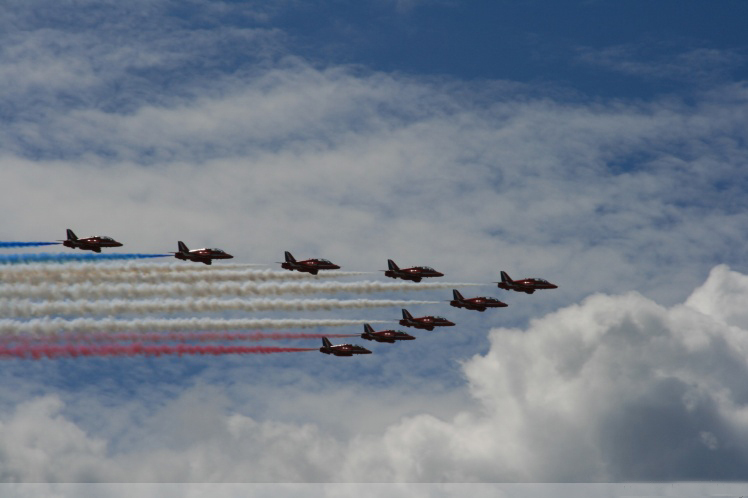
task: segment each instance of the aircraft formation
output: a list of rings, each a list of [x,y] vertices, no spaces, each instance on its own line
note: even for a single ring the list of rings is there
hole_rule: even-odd
[[[122,247],[124,245],[110,237],[99,235],[80,238],[68,227],[66,240],[56,241],[69,248],[99,253],[106,248]],[[321,271],[341,269],[340,266],[326,259],[316,258],[297,260],[289,251],[285,251],[283,262],[278,262],[283,269],[316,275]],[[183,241],[178,241],[178,251],[169,253],[174,255],[176,259],[212,265],[213,260],[233,259],[232,255],[220,249],[212,248],[189,249]],[[392,259],[387,259],[388,269],[383,271],[386,277],[419,283],[425,278],[437,278],[445,275],[429,266],[415,266],[401,269]],[[556,289],[558,286],[540,278],[527,278],[514,280],[504,271],[500,271],[501,281],[497,282],[499,289],[532,294],[537,290],[548,289]],[[495,298],[482,296],[466,298],[457,289],[453,289],[453,299],[448,302],[453,307],[482,312],[489,308],[507,307],[507,304]],[[402,308],[402,319],[398,320],[401,326],[424,330],[432,331],[437,327],[455,327],[455,323],[441,316],[426,316],[414,317],[408,310]],[[414,336],[400,330],[386,330],[376,331],[366,322],[361,338],[370,341],[394,344],[395,342],[414,340]],[[332,344],[327,337],[322,337],[322,345],[319,349],[320,353],[337,356],[349,356],[372,353],[367,348],[352,344]],[[39,242],[39,245],[51,244]]]

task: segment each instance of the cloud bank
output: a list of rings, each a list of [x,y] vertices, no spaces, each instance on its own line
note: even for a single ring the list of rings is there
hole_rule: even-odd
[[[748,276],[719,265],[684,304],[665,307],[637,293],[595,296],[532,321],[527,329],[493,329],[489,353],[466,360],[463,367],[473,404],[448,419],[425,412],[407,416],[373,433],[344,437],[311,420],[301,424],[254,418],[232,408],[232,402],[214,388],[196,385],[147,416],[138,427],[128,425],[127,447],[109,448],[106,437],[96,436],[64,414],[64,402],[55,394],[33,398],[4,413],[0,427],[2,481],[253,482],[529,482],[727,480],[745,479],[748,460],[748,392],[742,380],[748,373],[748,319],[743,305],[748,297]],[[322,393],[319,403],[340,403]]]

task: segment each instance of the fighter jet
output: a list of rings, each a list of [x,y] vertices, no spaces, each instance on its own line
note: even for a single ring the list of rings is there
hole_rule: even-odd
[[[121,247],[123,244],[107,236],[94,236],[83,238],[78,238],[72,230],[68,228],[67,231],[67,240],[60,240],[63,246],[75,249],[76,248],[83,250],[90,250],[100,254],[101,248],[110,247]]]
[[[398,266],[392,259],[388,259],[388,269],[385,273],[385,276],[396,279],[399,278],[404,280],[408,280],[416,282],[420,282],[422,278],[431,277],[442,277],[443,274],[428,266],[418,266],[409,268],[401,269]]]
[[[519,292],[524,292],[528,294],[533,294],[535,290],[546,289],[555,289],[559,287],[551,283],[544,279],[538,278],[529,278],[518,280],[512,280],[505,271],[501,271],[501,282],[496,282],[499,288],[507,290],[513,290]]]
[[[317,276],[318,270],[329,270],[340,269],[340,266],[337,265],[326,259],[310,259],[299,261],[296,260],[289,251],[285,251],[285,262],[281,262],[282,268],[287,269],[291,271],[296,270],[300,272],[307,272]]]
[[[494,298],[486,297],[464,298],[457,289],[453,289],[453,295],[454,299],[450,301],[450,305],[454,307],[461,308],[483,312],[488,308],[508,307],[508,305]]]
[[[323,346],[319,350],[321,353],[330,354],[337,356],[352,356],[355,354],[371,354],[371,351],[368,350],[361,346],[349,344],[332,345],[328,338],[324,337],[322,338]]]
[[[399,322],[400,325],[410,327],[414,327],[418,329],[425,329],[431,331],[436,327],[441,326],[453,326],[456,324],[443,317],[437,316],[426,316],[415,318],[405,309],[402,309],[402,314],[403,318]]]
[[[182,260],[189,260],[195,262],[200,262],[210,266],[213,259],[232,259],[233,256],[220,249],[214,248],[205,248],[189,250],[185,243],[178,240],[178,247],[179,251],[173,253],[176,258]]]
[[[378,342],[394,343],[399,340],[413,340],[416,338],[402,331],[386,330],[375,332],[371,326],[367,323],[364,327],[365,332],[361,334],[361,338]]]

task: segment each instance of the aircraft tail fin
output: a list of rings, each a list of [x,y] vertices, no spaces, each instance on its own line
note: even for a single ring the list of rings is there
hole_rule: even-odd
[[[365,322],[364,327],[365,333],[373,334],[374,332],[374,331],[370,324],[366,323]]]
[[[404,319],[408,320],[413,318],[411,314],[406,309],[402,309],[402,313],[403,319]]]
[[[178,246],[179,252],[189,252],[189,250],[185,243],[181,241],[178,241]]]
[[[461,294],[457,289],[453,289],[453,298],[458,301],[463,300],[463,296]]]
[[[285,251],[285,261],[288,263],[293,263],[297,261],[295,259],[289,251]]]
[[[391,259],[388,259],[388,266],[389,270],[396,271],[400,270],[399,269],[398,265]]]
[[[508,283],[513,281],[505,271],[501,271],[501,279],[502,283]]]
[[[327,337],[323,337],[322,339],[323,347],[332,347],[332,343],[330,341]]]
[[[72,230],[68,228],[66,231],[67,233],[67,240],[73,241],[78,240],[78,238]]]

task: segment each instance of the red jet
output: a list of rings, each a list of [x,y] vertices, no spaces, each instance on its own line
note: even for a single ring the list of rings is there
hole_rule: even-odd
[[[296,260],[289,251],[285,251],[285,262],[281,263],[282,268],[287,269],[291,271],[296,270],[300,272],[307,272],[317,276],[318,270],[331,270],[340,269],[340,266],[334,264],[330,261],[325,259],[310,259],[299,261]]]
[[[389,270],[385,271],[385,276],[396,279],[399,278],[405,280],[410,280],[415,282],[419,282],[426,277],[441,277],[445,275],[428,266],[420,266],[402,269],[400,269],[394,261],[388,258],[388,266]]]
[[[372,352],[358,345],[346,344],[332,345],[328,338],[324,337],[322,338],[323,346],[318,350],[325,354],[331,354],[337,356],[352,356],[355,354],[370,354]]]
[[[78,248],[82,250],[90,250],[100,254],[101,248],[108,247],[121,247],[123,244],[107,236],[93,236],[80,239],[76,236],[72,230],[68,228],[67,231],[67,240],[61,241],[63,246],[73,248],[73,249]]]
[[[372,340],[378,342],[394,343],[399,340],[413,340],[416,338],[402,331],[386,330],[375,332],[371,326],[368,323],[363,325],[365,331],[360,337],[368,340]]]
[[[518,280],[512,280],[505,271],[501,271],[501,282],[498,282],[498,287],[507,290],[513,290],[519,292],[524,292],[531,295],[535,290],[546,289],[555,289],[559,287],[541,278],[529,278]]]
[[[405,309],[402,309],[402,313],[403,319],[398,322],[401,326],[414,327],[418,329],[425,329],[431,331],[438,326],[453,326],[456,324],[444,318],[437,316],[426,316],[415,318]]]
[[[453,295],[454,299],[449,304],[454,307],[461,308],[483,312],[488,308],[506,307],[509,305],[494,298],[486,297],[464,298],[458,290],[453,289]]]
[[[188,248],[182,241],[178,241],[178,245],[179,251],[174,253],[175,258],[182,260],[189,260],[195,262],[200,262],[210,266],[213,259],[232,259],[233,256],[220,249],[214,248],[205,248],[190,250]]]

